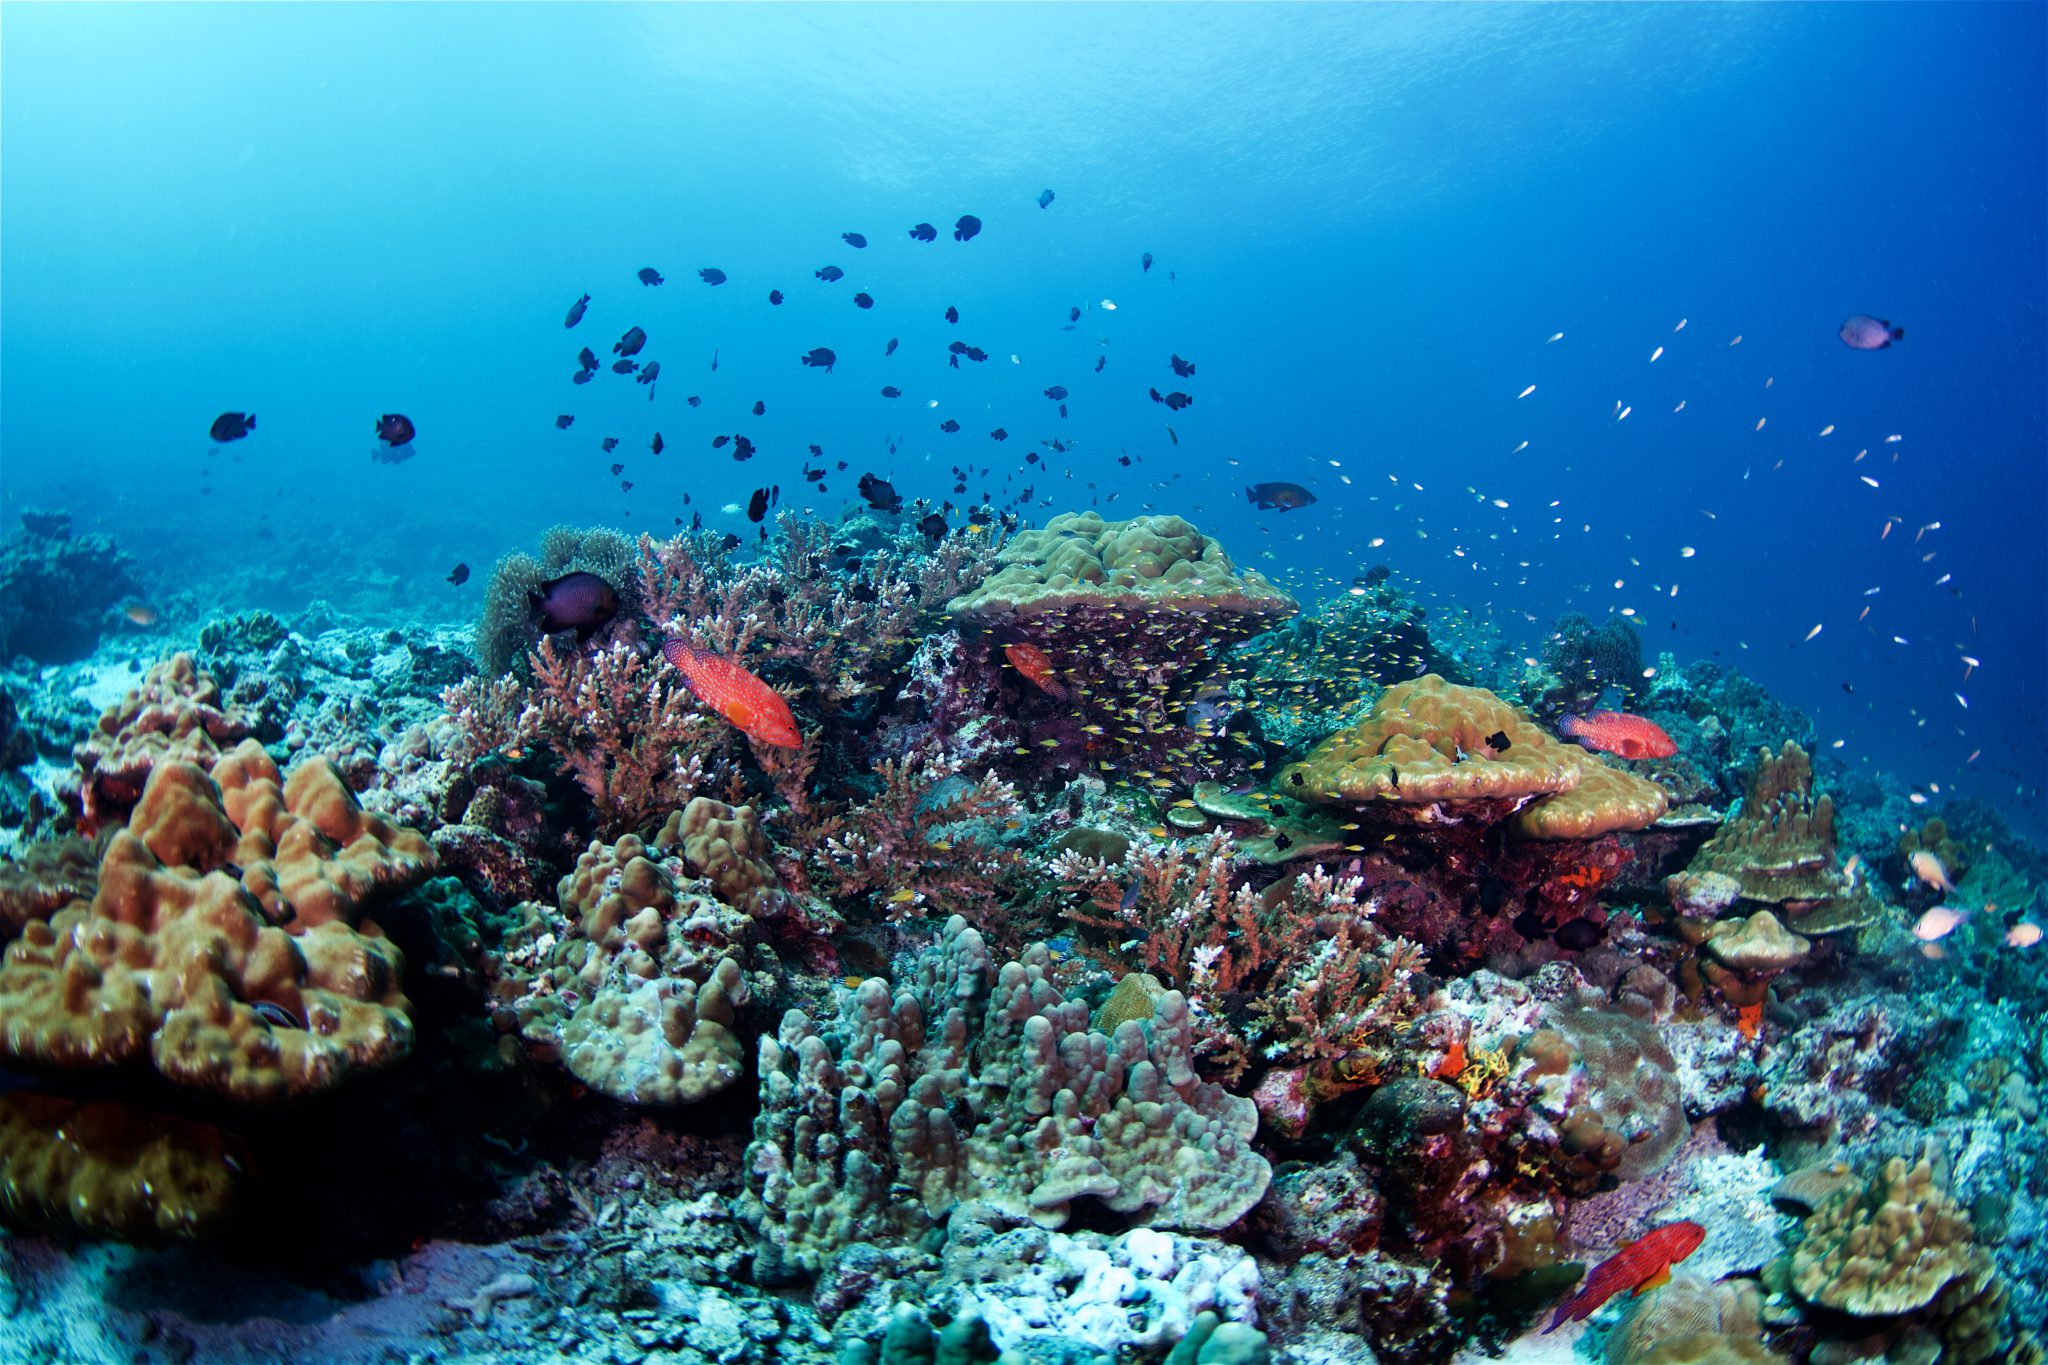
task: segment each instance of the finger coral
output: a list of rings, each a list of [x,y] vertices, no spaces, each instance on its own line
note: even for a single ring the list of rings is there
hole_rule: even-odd
[[[1924,1160],[1910,1166],[1903,1158],[1892,1158],[1879,1176],[1852,1193],[1827,1201],[1804,1221],[1804,1237],[1791,1259],[1791,1284],[1806,1301],[1860,1316],[1892,1315],[1926,1307],[1953,1281],[1966,1277],[1974,1293],[1996,1273],[1989,1257],[1976,1247],[1971,1221],[1937,1185],[1931,1164]]]
[[[955,916],[902,991],[875,977],[842,996],[839,1020],[822,1026],[793,1009],[760,1048],[762,1110],[746,1157],[748,1188],[741,1214],[760,1235],[763,1262],[787,1272],[814,1272],[854,1241],[885,1243],[916,1238],[966,1198],[985,1199],[1011,1216],[1058,1228],[1085,1197],[1135,1224],[1219,1229],[1241,1217],[1265,1192],[1271,1169],[1250,1145],[1258,1120],[1252,1104],[1201,1081],[1192,1069],[1192,1033],[1185,998],[1169,991],[1148,1021],[1126,1020],[1112,1036],[1090,1030],[1085,1003],[1065,1000],[1046,975],[1051,961],[1042,944],[997,971],[979,934]]]
[[[632,1104],[670,1106],[697,1102],[730,1086],[745,1070],[737,1017],[753,998],[746,973],[754,911],[769,912],[787,898],[771,867],[759,859],[760,835],[751,813],[699,797],[673,816],[649,842],[629,833],[610,845],[594,841],[558,886],[559,913],[528,905],[525,926],[505,947],[506,1024],[533,1046],[558,1057],[570,1073],[599,1092]]]

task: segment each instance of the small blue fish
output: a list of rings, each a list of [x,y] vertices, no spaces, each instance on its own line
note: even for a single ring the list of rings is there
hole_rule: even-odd
[[[1054,201],[1056,196],[1050,188],[1045,188],[1037,198],[1037,204],[1042,210],[1048,207]]]

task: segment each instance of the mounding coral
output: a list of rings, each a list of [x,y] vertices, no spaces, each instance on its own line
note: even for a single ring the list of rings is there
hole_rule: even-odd
[[[1258,1122],[1253,1104],[1203,1081],[1192,1071],[1192,1029],[1184,996],[1166,993],[1148,1020],[1126,1020],[1110,1036],[1091,1029],[1085,1003],[1065,1000],[1049,979],[1050,957],[1041,944],[997,970],[979,934],[956,915],[902,991],[875,977],[841,996],[839,1020],[822,1027],[799,1010],[786,1013],[777,1035],[760,1043],[761,1111],[747,1155],[748,1187],[741,1214],[757,1232],[764,1266],[814,1273],[853,1243],[889,1244],[917,1238],[964,1200],[979,1200],[1045,1227],[1060,1227],[1084,1197],[1136,1224],[1203,1229],[1226,1227],[1259,1202],[1271,1169],[1250,1143]]]
[[[27,926],[0,962],[0,1057],[15,1064],[61,1071],[96,1071],[147,1058],[168,1079],[250,1104],[329,1090],[357,1073],[392,1065],[414,1042],[409,1006],[401,989],[403,958],[370,917],[376,906],[427,879],[435,861],[424,839],[364,814],[330,762],[312,759],[285,781],[259,745],[246,740],[208,771],[178,758],[156,762],[127,827],[114,834],[101,860],[95,894]]]

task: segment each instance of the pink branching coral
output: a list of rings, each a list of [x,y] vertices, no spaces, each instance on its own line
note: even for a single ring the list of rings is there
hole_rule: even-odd
[[[564,655],[545,639],[530,657],[534,682],[528,687],[511,678],[490,682],[472,679],[446,691],[441,698],[458,724],[454,748],[462,757],[541,744],[553,752],[563,773],[574,778],[591,799],[604,829],[626,831],[640,828],[665,811],[681,807],[693,794],[729,784],[737,772],[738,731],[707,715],[674,672],[623,641],[605,649]]]
[[[881,788],[864,800],[827,806],[801,796],[801,783],[777,784],[798,797],[771,819],[783,844],[801,851],[782,868],[785,880],[849,910],[862,898],[892,913],[943,916],[958,914],[984,925],[1000,925],[999,909],[1020,890],[1028,869],[1020,852],[995,837],[1024,813],[1015,787],[990,771],[969,775],[966,758],[956,750],[932,746],[875,766]]]
[[[1047,871],[1065,890],[1087,897],[1065,913],[1084,926],[1116,936],[1108,945],[1076,939],[1080,947],[1120,971],[1135,965],[1189,996],[1203,1050],[1220,1073],[1235,1081],[1257,1056],[1263,1063],[1330,1063],[1387,1050],[1392,1030],[1419,1009],[1410,981],[1423,956],[1419,945],[1383,934],[1372,922],[1373,907],[1360,901],[1361,880],[1334,876],[1320,866],[1260,892],[1234,878],[1235,844],[1229,832],[1216,831],[1201,844],[1139,840],[1116,865],[1069,850],[1052,860]]]
[[[766,561],[735,566],[721,543],[695,531],[660,543],[642,536],[637,565],[644,611],[656,626],[729,657],[787,661],[807,675],[821,708],[829,714],[880,685],[881,678],[924,632],[927,617],[963,586],[978,581],[993,561],[997,539],[988,530],[951,536],[930,550],[905,544],[870,551],[851,568],[841,566],[826,524],[784,515]]]

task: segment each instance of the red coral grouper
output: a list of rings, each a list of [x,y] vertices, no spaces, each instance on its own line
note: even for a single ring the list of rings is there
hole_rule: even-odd
[[[671,639],[662,645],[662,655],[677,669],[698,698],[752,738],[778,747],[799,748],[803,742],[792,713],[783,698],[756,676],[725,657],[692,646],[685,641]]]
[[[1677,746],[1667,733],[1654,723],[1642,717],[1609,711],[1597,711],[1582,716],[1566,715],[1558,724],[1558,734],[1577,741],[1589,749],[1611,753],[1625,759],[1663,758],[1676,754]]]
[[[1005,646],[1004,655],[1020,674],[1051,697],[1064,700],[1068,695],[1067,689],[1054,677],[1054,666],[1050,657],[1043,649],[1028,643],[1018,643]]]
[[[1584,1320],[1615,1294],[1630,1288],[1638,1295],[1669,1281],[1671,1267],[1687,1257],[1704,1242],[1705,1228],[1692,1221],[1679,1221],[1660,1225],[1596,1266],[1583,1282],[1578,1292],[1559,1307],[1545,1335],[1567,1322]]]

